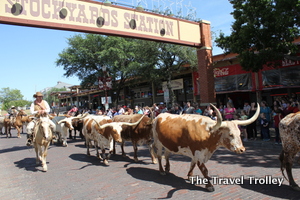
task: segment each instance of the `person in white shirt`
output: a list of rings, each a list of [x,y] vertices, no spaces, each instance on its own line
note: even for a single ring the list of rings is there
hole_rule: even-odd
[[[121,115],[125,113],[125,112],[124,108],[120,105],[118,107],[118,115]]]
[[[47,101],[43,100],[43,94],[40,92],[35,92],[37,93],[32,96],[37,99],[31,104],[30,110],[31,114],[36,116],[37,117],[43,116],[49,114],[50,110],[50,107]],[[36,122],[36,120],[34,120],[27,124],[27,141],[26,145],[29,146],[31,146],[34,139],[35,133],[33,132]],[[55,130],[56,125],[50,120],[49,119],[50,125],[50,127],[53,133]]]

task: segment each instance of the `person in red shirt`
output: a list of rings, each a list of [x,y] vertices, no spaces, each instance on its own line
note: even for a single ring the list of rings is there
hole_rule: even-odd
[[[79,109],[75,106],[77,105],[73,105],[72,109],[70,110],[69,110],[67,114],[70,115],[75,116],[75,115],[78,110]]]

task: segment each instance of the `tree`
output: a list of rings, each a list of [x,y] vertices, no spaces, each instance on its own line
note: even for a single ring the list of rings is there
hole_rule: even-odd
[[[8,87],[6,88],[2,88],[0,91],[0,101],[2,104],[2,109],[7,110],[12,106],[12,105],[17,107],[18,106],[22,107],[31,103],[28,101],[23,100],[23,96],[20,91],[21,90],[15,89],[11,89]]]
[[[68,48],[64,49],[60,54],[59,52],[59,57],[56,61],[56,66],[62,66],[66,72],[64,74],[65,77],[77,76],[80,81],[81,79],[81,85],[85,87],[90,86],[97,81],[98,77],[100,76],[102,72],[101,67],[106,64],[102,58],[101,60],[101,53],[104,49],[103,46],[107,37],[100,35],[90,34],[78,35],[68,38]]]
[[[136,75],[136,72],[139,65],[136,61],[135,56],[137,50],[136,47],[138,43],[136,39],[107,36],[92,34],[87,34],[83,35],[77,35],[68,39],[68,43],[69,47],[59,54],[59,58],[56,62],[57,66],[63,66],[66,71],[65,75],[66,77],[77,76],[81,81],[81,87],[88,87],[94,85],[100,76],[101,77],[105,76],[101,67],[106,66],[106,71],[112,78],[113,88],[117,90],[117,96],[119,96],[120,90],[128,78]]]
[[[52,96],[51,93],[56,92],[62,91],[66,91],[66,89],[64,88],[51,88],[48,92],[47,90],[47,94],[44,96],[46,96],[45,100],[50,104],[48,105],[52,105],[54,103],[55,106],[58,102],[59,104],[59,101],[57,97],[56,96]]]
[[[233,0],[229,0],[235,10],[231,13],[235,20],[232,26],[232,32],[230,36],[226,36],[222,32],[216,40],[217,45],[225,51],[225,53],[237,53],[242,67],[246,70],[255,72],[263,68],[264,65],[278,66],[285,58],[294,60],[299,59],[296,55],[298,49],[297,45],[292,42],[299,37],[300,11],[300,4],[299,0]]]
[[[106,71],[112,78],[113,88],[116,92],[116,97],[119,96],[121,88],[123,88],[125,83],[129,88],[128,95],[125,99],[125,104],[128,104],[127,99],[133,104],[134,94],[130,92],[130,87],[133,87],[141,81],[158,82],[163,79],[170,83],[173,73],[179,71],[182,65],[188,63],[192,66],[196,66],[197,59],[195,49],[183,46],[136,39],[109,36],[105,36],[93,34],[87,34],[83,35],[77,35],[68,39],[68,45],[70,46],[61,52],[56,62],[57,66],[63,66],[66,71],[65,77],[76,76],[82,81],[81,84],[82,87],[95,85],[99,77],[103,77],[105,75],[102,70],[102,66],[106,66]],[[118,98],[116,98],[115,104],[118,104]]]

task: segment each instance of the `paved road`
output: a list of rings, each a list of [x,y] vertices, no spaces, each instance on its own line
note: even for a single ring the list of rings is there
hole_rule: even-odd
[[[69,141],[69,146],[65,147],[54,145],[50,147],[47,158],[48,172],[42,172],[42,167],[35,164],[35,153],[32,148],[25,147],[26,134],[22,134],[22,139],[17,139],[15,130],[13,130],[13,137],[8,139],[0,135],[0,200],[23,199],[95,199],[126,199],[130,200],[141,199],[262,199],[300,199],[300,193],[290,189],[285,179],[283,185],[269,184],[251,184],[250,175],[262,181],[266,175],[282,178],[279,166],[278,156],[282,148],[270,142],[264,143],[259,141],[244,143],[247,149],[246,153],[239,155],[234,154],[223,148],[218,149],[206,165],[211,176],[230,177],[232,181],[234,177],[242,177],[242,184],[224,184],[215,185],[215,192],[208,192],[204,189],[204,185],[193,185],[185,181],[190,159],[186,157],[175,155],[171,157],[171,173],[164,177],[159,174],[157,164],[152,164],[147,148],[139,147],[139,163],[134,163],[132,159],[132,147],[130,143],[125,147],[129,157],[123,158],[120,154],[120,147],[117,148],[117,154],[110,159],[110,166],[104,166],[95,156],[95,150],[91,152],[92,156],[88,157],[82,140]],[[293,172],[296,182],[300,183],[300,173],[299,164],[295,164]],[[195,168],[194,174],[202,178],[200,170]]]

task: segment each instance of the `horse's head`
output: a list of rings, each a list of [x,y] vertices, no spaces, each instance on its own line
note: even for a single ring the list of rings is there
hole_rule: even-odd
[[[20,110],[17,115],[18,116],[22,116],[20,117],[24,116],[28,116],[27,115],[24,110]]]
[[[40,117],[39,122],[39,131],[43,131],[42,132],[44,136],[47,140],[50,140],[52,136],[52,134],[50,126],[50,119],[47,117]]]

